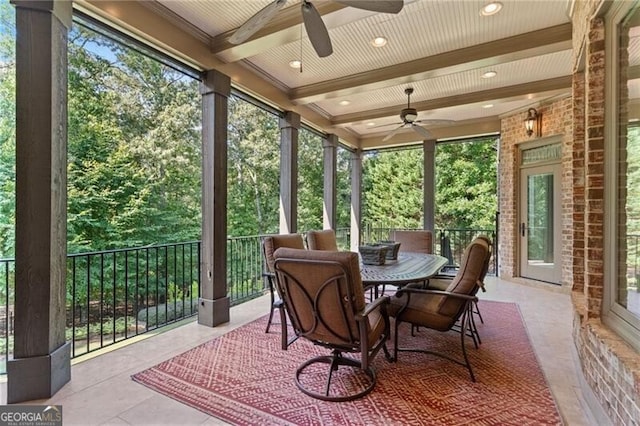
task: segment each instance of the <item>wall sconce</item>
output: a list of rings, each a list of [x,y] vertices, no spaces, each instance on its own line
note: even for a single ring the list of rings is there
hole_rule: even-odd
[[[528,108],[528,114],[524,121],[527,136],[532,136],[535,130],[537,136],[540,136],[540,125],[541,114],[538,114],[537,110],[533,108]]]

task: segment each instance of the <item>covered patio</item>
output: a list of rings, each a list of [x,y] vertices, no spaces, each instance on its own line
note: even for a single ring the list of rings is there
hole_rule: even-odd
[[[324,200],[323,227],[336,229],[335,155],[339,143],[351,150],[351,250],[359,247],[362,222],[360,192],[363,151],[408,145],[421,145],[424,157],[423,229],[434,230],[434,153],[438,144],[455,138],[499,134],[499,207],[498,273],[486,297],[518,302],[522,310],[538,357],[567,424],[632,424],[640,415],[639,382],[640,315],[629,296],[639,277],[627,275],[628,229],[635,229],[633,209],[625,210],[626,202],[634,196],[628,189],[627,143],[637,120],[635,97],[635,17],[632,5],[612,2],[501,2],[502,14],[482,13],[483,2],[406,1],[397,23],[384,15],[334,2],[316,2],[336,48],[330,64],[320,61],[303,34],[299,3],[290,7],[246,42],[233,46],[228,39],[259,7],[246,1],[241,8],[232,2],[49,1],[36,3],[16,0],[17,34],[16,117],[16,303],[14,359],[9,362],[7,402],[38,400],[65,404],[66,421],[74,422],[104,403],[101,382],[117,393],[134,368],[111,373],[99,366],[106,359],[135,359],[166,339],[186,338],[182,350],[267,312],[264,298],[230,309],[227,282],[226,190],[228,101],[232,88],[245,92],[280,111],[280,233],[297,232],[297,135],[303,124],[323,134]],[[201,72],[202,137],[202,250],[198,322],[71,366],[69,343],[65,341],[66,189],[66,37],[75,9]],[[555,230],[549,233],[554,249],[534,261],[522,256],[535,226],[526,223],[530,190],[523,189],[523,181],[555,187],[552,196],[544,198],[547,220],[555,220]],[[144,414],[167,401],[144,390],[135,401],[114,395],[113,413],[105,412],[97,422],[154,422]],[[356,43],[371,38],[384,28],[405,48],[391,58]],[[172,354],[166,351],[154,358],[137,361],[135,369],[144,368]],[[194,423],[217,422],[199,413],[188,412]],[[290,57],[302,58],[303,68],[288,69]],[[505,78],[492,81],[491,71]],[[406,88],[415,89],[412,99]]]
[[[146,335],[138,341],[77,358],[71,367],[72,381],[51,398],[32,401],[32,403],[63,405],[65,424],[162,424],[203,425],[226,424],[222,421],[133,382],[130,376],[263,316],[268,309],[269,303],[268,295],[231,308],[230,322],[213,328],[201,327],[193,320],[156,335]],[[523,316],[531,342],[552,392],[565,425],[602,425],[589,414],[580,387],[580,377],[577,371],[575,348],[571,342],[571,303],[568,295],[539,286],[528,286],[490,277],[487,281],[487,292],[482,295],[482,300],[492,300],[517,303]],[[6,396],[6,383],[1,387],[3,400]],[[275,331],[272,336],[276,341],[280,338]],[[544,311],[539,306],[547,307]]]

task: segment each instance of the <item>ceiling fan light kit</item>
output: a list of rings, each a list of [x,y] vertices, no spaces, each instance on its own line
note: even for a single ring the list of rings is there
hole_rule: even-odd
[[[313,4],[307,0],[301,1],[301,11],[306,32],[313,47],[319,57],[326,57],[332,54],[333,51],[327,27],[324,23],[320,14]],[[284,5],[287,0],[275,0],[266,6],[255,14],[236,30],[233,35],[229,38],[229,42],[233,44],[241,44],[266,25],[277,13]],[[400,12],[404,5],[404,0],[343,0],[335,2],[351,7],[382,13],[391,13],[396,14]]]
[[[418,114],[416,109],[411,107],[410,102],[410,97],[414,90],[413,88],[409,87],[404,91],[407,96],[407,107],[401,110],[400,115],[402,122],[393,124],[400,124],[400,126],[395,128],[383,138],[383,142],[385,142],[392,138],[395,134],[403,128],[409,127],[426,139],[430,139],[434,137],[428,130],[418,124],[418,123],[433,124],[446,124],[453,123],[455,120],[432,120],[428,119],[422,120],[417,120]]]

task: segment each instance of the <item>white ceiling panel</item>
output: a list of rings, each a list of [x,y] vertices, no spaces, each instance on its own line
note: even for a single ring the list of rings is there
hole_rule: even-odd
[[[222,61],[242,61],[252,72],[289,94],[293,103],[305,104],[334,123],[360,137],[385,131],[366,124],[374,121],[376,126],[398,124],[400,110],[406,106],[405,88],[414,87],[411,104],[421,103],[418,119],[452,119],[464,121],[495,119],[500,115],[525,107],[559,93],[569,93],[570,87],[540,87],[534,82],[551,81],[557,86],[570,81],[572,57],[567,0],[501,0],[502,8],[495,16],[481,16],[480,10],[489,0],[408,0],[399,14],[384,14],[331,4],[328,0],[312,0],[315,7],[332,9],[321,18],[328,29],[334,53],[326,58],[318,58],[302,25],[289,20],[285,29],[266,23],[263,31],[249,41],[243,55],[241,46],[216,47],[215,55]],[[176,19],[213,37],[233,31],[273,0],[158,0]],[[553,41],[537,44],[521,34],[542,30]],[[295,19],[300,0],[289,0],[284,8],[291,7],[286,13]],[[633,58],[640,58],[640,43],[633,38],[629,49]],[[374,48],[371,41],[376,35],[388,38],[387,46]],[[491,42],[503,49],[494,54],[480,45]],[[291,68],[288,62],[302,59],[302,70]],[[485,79],[480,76],[489,69],[497,72],[497,77]],[[467,49],[466,56],[474,53],[472,62],[459,50],[478,46],[477,50]],[[434,100],[441,102],[436,109],[427,108]],[[541,93],[527,93],[532,86]],[[491,103],[493,108],[482,108]]]

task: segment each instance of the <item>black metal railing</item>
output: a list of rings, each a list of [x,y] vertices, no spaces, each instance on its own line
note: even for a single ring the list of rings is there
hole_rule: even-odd
[[[6,372],[6,361],[10,358],[13,351],[13,340],[14,294],[15,272],[15,263],[13,259],[0,259],[0,373],[3,374]]]
[[[262,236],[248,236],[244,237],[232,237],[227,239],[227,271],[228,279],[227,283],[228,287],[227,292],[230,299],[230,304],[235,305],[262,295],[266,288],[262,275],[263,267],[263,259],[261,247]]]
[[[76,357],[152,330],[168,325],[197,314],[200,289],[200,241],[75,254],[68,255],[67,268],[66,337],[71,343],[72,357]],[[228,238],[227,283],[231,306],[262,295],[265,291],[262,272],[261,236]],[[14,259],[0,259],[0,375],[6,371],[6,361],[12,357],[13,339],[15,265]]]
[[[200,241],[75,254],[68,255],[67,270],[67,340],[71,342],[71,356],[75,357],[158,328],[196,314],[198,309],[200,257]]]

